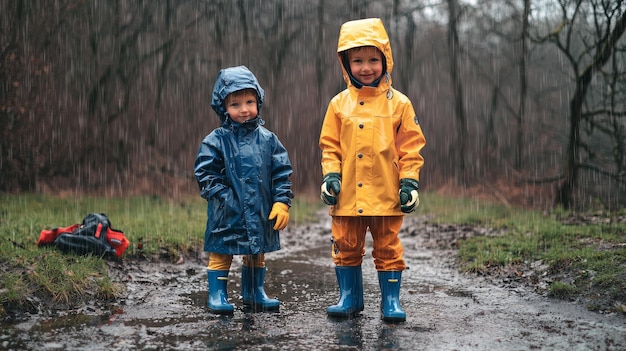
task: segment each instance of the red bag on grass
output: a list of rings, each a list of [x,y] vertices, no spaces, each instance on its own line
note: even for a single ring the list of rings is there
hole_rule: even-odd
[[[100,256],[111,256],[120,257],[125,251],[130,243],[122,231],[112,228],[108,217],[103,213],[91,213],[84,218],[81,224],[74,224],[66,227],[47,230],[42,230],[38,242],[37,246],[48,245],[54,245],[64,252],[84,255],[85,254],[92,254]]]

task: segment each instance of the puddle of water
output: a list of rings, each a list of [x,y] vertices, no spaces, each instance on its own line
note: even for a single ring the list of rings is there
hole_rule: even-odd
[[[483,280],[466,278],[455,269],[450,251],[425,248],[418,234],[403,238],[405,257],[410,269],[404,272],[400,297],[407,316],[406,323],[388,324],[381,320],[379,309],[380,297],[377,276],[369,252],[364,259],[363,271],[365,310],[357,317],[345,320],[328,319],[325,309],[338,300],[338,290],[328,244],[329,229],[324,225],[295,229],[286,233],[285,250],[267,256],[266,293],[281,300],[280,311],[252,313],[244,309],[240,297],[240,261],[234,261],[228,285],[230,299],[236,308],[233,316],[220,316],[209,313],[206,307],[207,285],[203,262],[187,262],[183,265],[149,264],[129,268],[127,284],[128,298],[113,309],[94,316],[88,314],[46,319],[34,319],[0,325],[0,350],[123,350],[136,349],[159,350],[347,350],[407,350],[426,349],[508,351],[524,349],[586,349],[591,350],[626,349],[626,318],[594,314],[577,305],[547,299],[522,289],[511,290],[495,286]],[[305,238],[305,246],[297,246]]]

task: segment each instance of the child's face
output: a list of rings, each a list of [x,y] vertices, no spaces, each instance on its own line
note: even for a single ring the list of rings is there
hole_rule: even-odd
[[[226,111],[232,120],[238,123],[242,123],[248,120],[254,119],[258,113],[256,94],[249,92],[244,92],[240,93],[236,92],[227,96],[225,102]]]
[[[382,75],[383,66],[382,53],[374,47],[361,47],[361,48],[350,50],[348,53],[349,66],[353,77],[363,84],[367,85],[372,83]]]

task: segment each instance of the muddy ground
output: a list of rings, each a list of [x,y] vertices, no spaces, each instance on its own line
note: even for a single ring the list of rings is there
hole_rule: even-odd
[[[407,217],[401,236],[405,247],[405,258],[409,268],[403,275],[401,299],[408,321],[397,324],[386,324],[380,318],[378,281],[371,257],[371,242],[363,265],[365,298],[365,310],[358,317],[347,320],[328,319],[325,312],[327,306],[336,303],[338,294],[330,252],[330,223],[327,216],[321,215],[320,223],[292,227],[282,233],[283,250],[267,255],[266,292],[282,301],[280,312],[253,312],[244,310],[240,300],[240,258],[235,259],[228,284],[231,301],[237,306],[234,315],[228,317],[211,314],[206,310],[206,258],[200,255],[173,263],[154,260],[127,260],[110,264],[111,275],[126,286],[125,297],[112,306],[103,306],[94,302],[74,311],[44,313],[0,325],[0,350],[338,350],[626,350],[626,315],[622,313],[589,311],[584,301],[563,301],[545,297],[544,265],[540,262],[529,263],[522,271],[494,276],[481,276],[459,273],[454,243],[460,236],[497,234],[470,228],[431,225],[425,217],[414,215]]]

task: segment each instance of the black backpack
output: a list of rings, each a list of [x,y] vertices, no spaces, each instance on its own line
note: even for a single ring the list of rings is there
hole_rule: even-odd
[[[121,256],[128,246],[129,242],[122,231],[113,229],[107,216],[103,213],[91,213],[86,216],[80,225],[76,224],[63,228],[57,228],[50,230],[43,230],[40,235],[38,245],[47,244],[53,244],[65,253],[72,253],[81,255],[90,254],[101,256],[106,256],[117,257]]]

